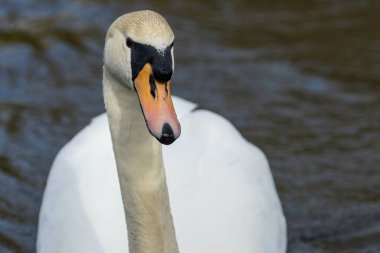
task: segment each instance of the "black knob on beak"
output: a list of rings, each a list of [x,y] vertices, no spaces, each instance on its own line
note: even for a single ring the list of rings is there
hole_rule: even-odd
[[[154,77],[158,82],[165,83],[171,80],[172,75],[173,73],[171,67],[167,66],[161,66],[157,68],[155,68],[153,69],[153,73]]]
[[[166,48],[163,54],[161,55],[157,54],[153,60],[152,64],[153,70],[154,79],[162,83],[166,83],[166,82],[170,81],[173,73],[172,64],[172,58],[170,48]]]

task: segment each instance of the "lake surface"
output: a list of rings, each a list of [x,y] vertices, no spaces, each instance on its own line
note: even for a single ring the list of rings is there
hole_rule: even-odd
[[[288,252],[304,253],[313,252],[380,252],[380,10],[380,3],[376,1],[337,0],[325,1],[210,1],[161,1],[71,0],[62,1],[38,0],[2,0],[0,7],[0,252],[34,252],[39,208],[50,165],[59,149],[67,142],[96,115],[104,111],[101,84],[102,53],[105,33],[112,21],[123,13],[141,9],[153,9],[164,15],[173,28],[175,36],[176,71],[173,80],[173,93],[197,103],[203,108],[212,110],[231,120],[247,139],[259,146],[267,154],[288,223]]]

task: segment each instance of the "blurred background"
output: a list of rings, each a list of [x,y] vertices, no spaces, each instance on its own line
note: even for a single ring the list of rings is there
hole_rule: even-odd
[[[203,108],[212,110],[231,120],[247,139],[261,148],[269,159],[288,224],[288,252],[380,252],[380,16],[380,2],[363,0],[297,1],[238,1],[174,0],[170,1],[64,0],[1,0],[0,9],[0,252],[34,252],[39,209],[49,169],[57,151],[96,115],[104,112],[101,83],[102,54],[105,32],[113,20],[123,13],[143,9],[153,9],[165,16],[175,32],[176,70],[173,81],[173,93],[197,103]]]

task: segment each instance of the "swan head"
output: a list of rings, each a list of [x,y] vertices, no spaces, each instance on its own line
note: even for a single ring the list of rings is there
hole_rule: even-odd
[[[109,29],[106,36],[104,56],[104,67],[119,83],[127,88],[134,90],[138,96],[141,107],[149,132],[158,140],[164,144],[171,144],[179,137],[181,130],[174,108],[171,97],[170,86],[174,68],[173,45],[174,35],[167,21],[158,13],[151,11],[138,11],[130,13],[124,15],[115,20]]]

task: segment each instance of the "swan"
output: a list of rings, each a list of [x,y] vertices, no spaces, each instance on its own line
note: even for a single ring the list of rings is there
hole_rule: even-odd
[[[266,157],[258,148],[244,139],[231,123],[222,117],[209,111],[196,109],[196,104],[171,95],[170,88],[174,67],[173,48],[174,35],[167,21],[158,13],[151,11],[139,11],[123,15],[114,21],[108,30],[105,41],[103,75],[103,90],[106,113],[98,116],[61,149],[53,163],[47,182],[40,211],[36,246],[38,253],[205,253],[281,253],[286,251],[286,223]]]

